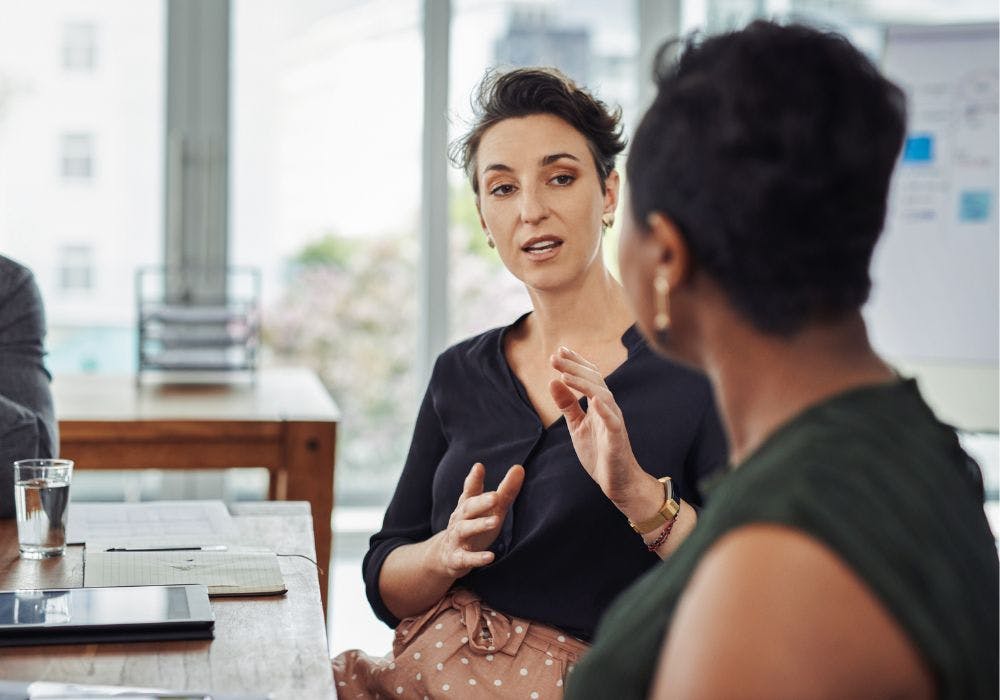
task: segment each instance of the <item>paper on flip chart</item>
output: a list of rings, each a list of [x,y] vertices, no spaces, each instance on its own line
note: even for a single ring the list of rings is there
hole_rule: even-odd
[[[252,550],[234,551],[115,551],[111,552],[95,549],[89,543],[85,552],[84,587],[195,584],[206,585],[210,596],[284,593],[286,589],[276,554],[269,551]]]
[[[115,546],[188,546],[226,544],[236,541],[237,529],[224,503],[217,500],[199,501],[165,501],[134,503],[70,503],[67,523],[67,544],[79,544],[92,541],[110,542]]]

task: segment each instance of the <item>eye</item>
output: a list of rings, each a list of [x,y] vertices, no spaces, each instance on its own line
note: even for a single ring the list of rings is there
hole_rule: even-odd
[[[502,184],[498,185],[490,190],[491,195],[500,197],[505,196],[511,194],[514,190],[514,186],[510,184]]]
[[[566,186],[570,184],[576,180],[575,176],[568,174],[560,174],[553,177],[550,181],[555,184],[561,186]]]

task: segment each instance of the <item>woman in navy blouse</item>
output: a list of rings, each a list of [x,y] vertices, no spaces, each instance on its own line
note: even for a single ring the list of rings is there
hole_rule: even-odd
[[[448,348],[438,359],[418,415],[410,452],[380,532],[374,535],[363,565],[368,598],[378,617],[397,630],[392,655],[377,660],[357,651],[345,652],[333,663],[340,693],[344,698],[377,693],[408,697],[476,694],[472,687],[526,697],[559,697],[565,675],[591,639],[598,619],[615,596],[659,560],[668,556],[695,525],[701,479],[726,463],[726,445],[705,378],[653,354],[637,330],[621,286],[604,266],[601,250],[603,230],[612,224],[620,188],[614,158],[624,148],[618,111],[613,111],[554,70],[524,69],[487,76],[479,89],[477,120],[471,131],[453,146],[453,157],[470,177],[484,233],[509,271],[526,285],[534,308],[507,327],[492,330]]]

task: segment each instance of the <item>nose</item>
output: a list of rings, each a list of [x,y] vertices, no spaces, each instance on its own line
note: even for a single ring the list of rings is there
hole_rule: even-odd
[[[520,215],[521,219],[524,223],[534,225],[539,223],[548,217],[548,207],[543,193],[537,187],[527,187],[522,190],[522,195],[520,199]]]

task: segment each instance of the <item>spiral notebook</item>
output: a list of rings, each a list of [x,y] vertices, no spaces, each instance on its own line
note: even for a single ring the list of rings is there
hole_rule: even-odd
[[[148,551],[108,551],[88,545],[85,551],[84,587],[93,587],[184,584],[201,584],[207,587],[209,596],[230,596],[283,594],[287,590],[281,573],[276,554],[269,551],[210,551],[183,549]]]

